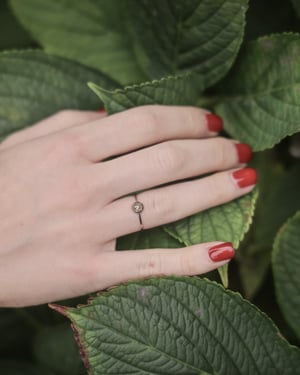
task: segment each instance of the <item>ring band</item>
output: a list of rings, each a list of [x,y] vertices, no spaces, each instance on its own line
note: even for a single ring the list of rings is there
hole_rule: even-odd
[[[132,211],[139,215],[140,229],[141,230],[145,229],[142,221],[141,213],[144,209],[144,206],[142,202],[138,201],[137,195],[135,193],[134,195],[135,201],[132,205]]]

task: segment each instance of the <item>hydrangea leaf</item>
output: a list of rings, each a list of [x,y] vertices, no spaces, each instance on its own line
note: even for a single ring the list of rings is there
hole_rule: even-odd
[[[164,231],[162,227],[157,227],[155,228],[149,229],[118,238],[117,245],[117,249],[120,250],[146,249],[153,248],[178,248],[183,247],[181,243]]]
[[[197,375],[205,373],[239,375],[254,374],[268,375],[275,374],[295,375],[300,367],[300,352],[298,348],[292,347],[283,339],[270,319],[238,294],[224,289],[216,283],[204,279],[183,277],[168,277],[166,278],[154,278],[122,285],[100,295],[87,305],[76,308],[53,307],[70,318],[79,344],[84,361],[90,372],[94,374],[176,374]]]
[[[82,1],[62,0],[11,0],[10,2],[15,13],[20,21],[32,34],[37,41],[44,47],[47,52],[74,60],[100,70],[124,84],[144,80],[144,76],[141,72],[136,62],[132,49],[132,44],[125,30],[124,22],[124,9],[126,1],[112,0],[88,0]]]
[[[164,78],[126,87],[123,89],[118,89],[111,91],[104,89],[98,85],[91,83],[89,85],[92,90],[96,93],[103,102],[108,115],[114,113],[138,106],[145,105],[161,104],[168,105],[193,105],[196,103],[198,95],[192,84],[195,76],[192,74],[185,74],[180,76],[171,76]]]
[[[225,128],[231,136],[249,144],[257,151],[272,147],[285,137],[299,131],[300,127],[300,67],[299,63],[300,47],[300,34],[279,34],[261,38],[248,44],[242,52],[234,68],[221,85],[220,93],[224,95],[215,107],[216,112],[224,118]]]
[[[199,243],[214,241],[224,241],[232,242],[234,247],[237,249],[241,241],[251,225],[257,197],[257,190],[247,195],[226,204],[209,209],[186,218],[164,226],[164,230],[186,246],[188,246]],[[228,264],[218,269],[223,285],[228,287],[228,279],[227,272]]]
[[[257,196],[257,192],[255,189],[253,192],[247,195],[223,205],[212,208],[186,218],[164,226],[165,230],[185,245],[188,246],[202,242],[207,242],[219,240],[232,242],[235,248],[237,248],[244,235],[248,230],[251,223],[254,212],[255,204]]]
[[[172,1],[150,0],[132,0],[127,2],[130,28],[132,33],[132,38],[135,42],[135,51],[140,64],[150,78],[159,78],[170,74],[174,75],[192,71],[197,73],[197,79],[193,82],[200,90],[213,84],[226,74],[235,59],[243,38],[245,21],[245,15],[248,5],[248,0],[180,0]]]
[[[32,124],[45,117],[63,109],[97,109],[102,106],[96,96],[91,92],[87,86],[87,81],[92,80],[108,88],[114,88],[119,86],[113,80],[104,75],[99,72],[83,66],[71,61],[49,55],[41,51],[35,50],[30,51],[8,52],[4,52],[0,53],[0,94],[1,98],[0,109],[0,137],[7,135],[16,130]]]
[[[287,221],[285,225],[281,228],[276,237],[272,257],[273,269],[275,281],[276,294],[281,309],[286,319],[295,332],[299,339],[300,339],[300,266],[300,210],[292,218]]]

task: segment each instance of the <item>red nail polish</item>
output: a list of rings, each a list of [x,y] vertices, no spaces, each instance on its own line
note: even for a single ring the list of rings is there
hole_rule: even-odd
[[[255,185],[257,181],[257,175],[256,171],[252,168],[243,168],[232,173],[232,175],[237,184],[240,188],[249,187],[247,186]]]
[[[210,259],[215,262],[221,262],[219,261],[229,260],[233,258],[235,253],[233,247],[232,243],[228,242],[225,242],[212,247],[208,251]]]
[[[221,118],[219,116],[209,113],[206,115],[207,124],[209,131],[214,132],[219,132],[222,130],[223,126],[223,122]]]
[[[238,159],[240,163],[248,163],[252,158],[252,150],[250,146],[246,144],[240,143],[236,143],[238,144],[235,144],[237,150],[238,158]]]
[[[96,112],[104,114],[106,114],[106,110],[104,108],[96,110]]]

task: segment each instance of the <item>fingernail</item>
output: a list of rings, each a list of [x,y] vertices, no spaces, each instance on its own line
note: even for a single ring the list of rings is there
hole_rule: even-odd
[[[206,116],[207,124],[209,131],[214,132],[219,132],[222,130],[223,126],[223,123],[222,118],[214,114],[208,113]]]
[[[250,146],[246,144],[240,143],[236,143],[238,144],[235,144],[237,150],[238,158],[238,159],[240,163],[248,163],[252,158],[252,150]]]
[[[96,110],[96,112],[104,114],[106,114],[106,110],[104,108]]]
[[[247,186],[255,185],[257,181],[257,174],[254,168],[243,168],[232,173],[232,175],[235,181],[240,188],[249,187]]]
[[[228,242],[225,242],[212,247],[208,251],[210,259],[215,262],[221,262],[219,261],[229,260],[233,258],[235,254],[232,243]]]

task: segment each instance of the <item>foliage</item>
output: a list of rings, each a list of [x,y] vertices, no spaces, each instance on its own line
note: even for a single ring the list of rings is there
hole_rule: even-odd
[[[129,235],[118,239],[118,250],[154,247],[178,247],[213,240],[232,241],[238,250],[238,259],[229,270],[230,289],[241,292],[275,321],[281,333],[264,313],[239,295],[206,278],[167,277],[132,282],[96,296],[86,305],[82,305],[87,298],[76,301],[64,301],[53,307],[71,320],[84,364],[92,374],[296,374],[300,366],[300,350],[285,340],[283,334],[293,345],[299,345],[300,307],[299,297],[300,231],[300,161],[300,119],[300,39],[297,12],[300,8],[300,1],[242,0],[105,0],[77,2],[66,0],[0,0],[0,23],[2,28],[0,62],[0,138],[63,108],[94,109],[104,106],[109,114],[143,104],[196,105],[207,107],[224,118],[226,135],[248,143],[257,151],[253,163],[260,175],[258,190],[242,198],[165,226]],[[6,345],[0,345],[0,372],[8,375],[27,374],[77,375],[85,373],[70,330],[56,313],[42,306],[36,308],[0,310],[1,337],[7,337]],[[228,282],[227,267],[218,271],[224,284]],[[215,272],[206,276],[218,280]],[[77,303],[78,307],[64,307]]]

